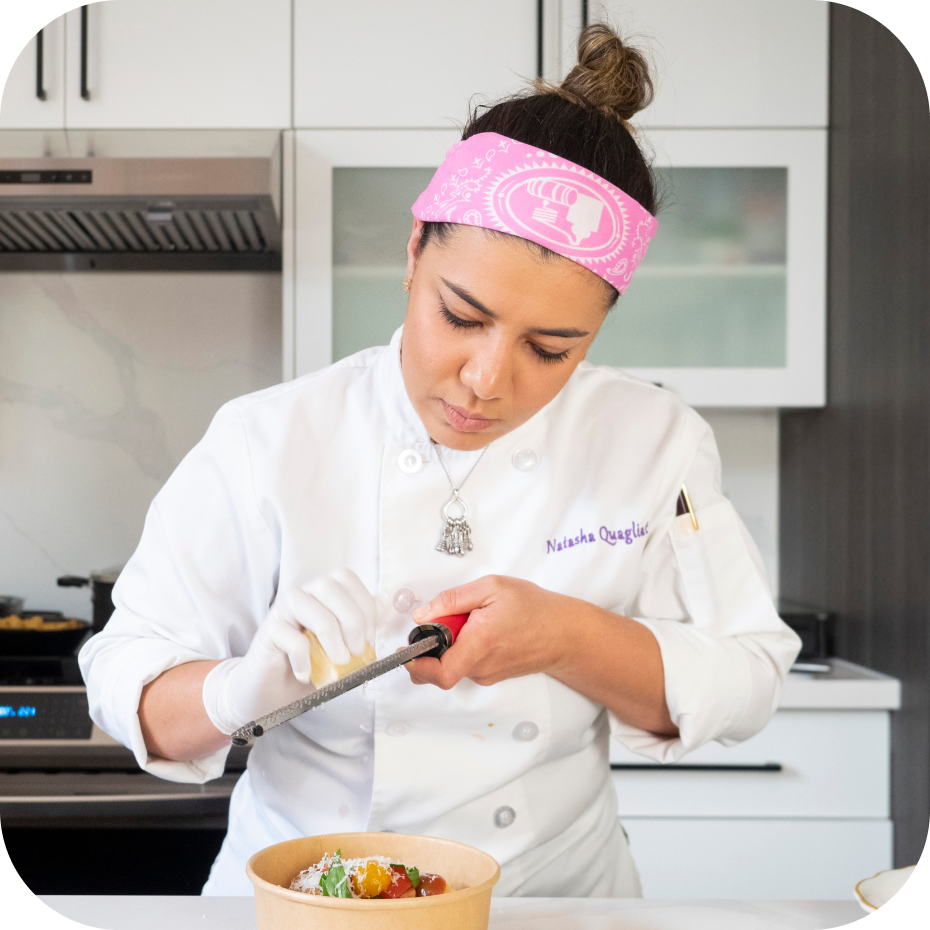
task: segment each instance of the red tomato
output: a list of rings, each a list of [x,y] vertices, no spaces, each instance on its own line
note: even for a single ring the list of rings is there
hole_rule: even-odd
[[[381,892],[380,897],[385,898],[398,898],[404,896],[412,887],[411,881],[405,869],[399,866],[392,866],[391,870],[392,874],[391,883]]]
[[[431,896],[445,893],[447,885],[446,880],[441,876],[436,874],[420,872],[419,883],[416,892],[417,896]]]

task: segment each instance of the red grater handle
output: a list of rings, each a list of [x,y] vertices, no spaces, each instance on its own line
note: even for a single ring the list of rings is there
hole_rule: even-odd
[[[435,635],[439,636],[439,642],[436,647],[422,656],[440,658],[454,643],[468,619],[469,614],[459,614],[440,618],[433,622],[417,626],[411,632],[408,638],[410,646],[428,636]]]

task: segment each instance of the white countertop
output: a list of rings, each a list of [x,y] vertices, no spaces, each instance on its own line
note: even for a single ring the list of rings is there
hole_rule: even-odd
[[[901,686],[897,679],[841,659],[822,659],[822,663],[831,667],[829,673],[811,673],[791,672],[788,676],[778,709],[791,710],[824,709],[857,710],[863,709],[896,710],[900,708],[901,696]]]
[[[674,901],[628,899],[492,898],[490,930],[823,930],[845,926],[865,916],[855,901],[716,901],[708,900]],[[39,898],[56,911],[76,921],[103,930],[237,930],[256,930],[256,919],[252,897],[68,896],[46,895]]]

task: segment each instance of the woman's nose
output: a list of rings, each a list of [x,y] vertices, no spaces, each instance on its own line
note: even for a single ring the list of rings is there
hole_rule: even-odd
[[[510,378],[509,354],[506,347],[501,343],[496,343],[486,346],[484,351],[477,352],[470,357],[463,366],[460,372],[461,381],[483,400],[493,400],[503,395]]]

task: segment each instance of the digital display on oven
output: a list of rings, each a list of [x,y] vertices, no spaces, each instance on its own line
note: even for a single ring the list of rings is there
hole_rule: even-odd
[[[93,725],[89,715],[86,692],[51,692],[5,689],[0,692],[0,740],[71,739],[85,740],[90,738]]]
[[[36,716],[36,706],[21,706],[0,705],[0,718],[9,717],[17,717],[19,718]]]

